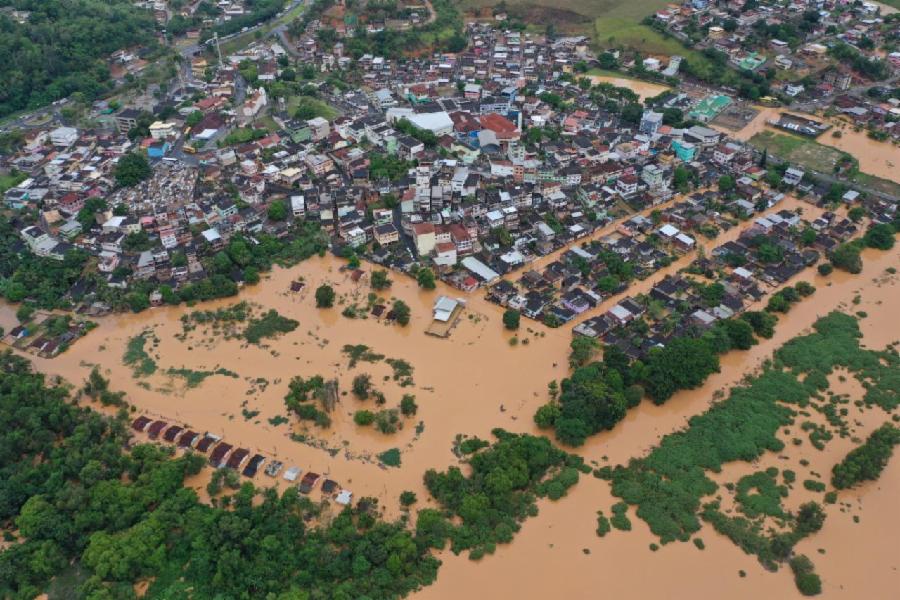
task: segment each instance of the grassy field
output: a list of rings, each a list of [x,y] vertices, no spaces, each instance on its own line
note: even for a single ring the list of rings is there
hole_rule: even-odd
[[[782,159],[824,173],[831,173],[834,167],[846,153],[841,151],[818,143],[814,140],[795,136],[767,131],[763,131],[754,135],[749,141],[754,146],[761,149],[767,149],[769,153]]]
[[[842,157],[850,155],[843,151],[820,144],[814,140],[770,131],[762,131],[750,138],[749,143],[759,149],[767,149],[770,154],[782,159],[809,169],[828,174],[833,172],[834,165],[838,163]],[[900,197],[900,185],[891,181],[876,177],[865,173],[859,172],[849,178],[852,182],[893,196]]]
[[[27,175],[23,173],[17,173],[19,174],[0,175],[0,194],[4,193],[8,190],[16,186],[27,178]]]
[[[340,113],[335,108],[320,100],[306,96],[294,96],[287,100],[287,110],[290,115],[294,115],[298,108],[302,106],[311,108],[314,112],[316,116],[324,118],[330,121],[337,117]]]
[[[651,28],[641,24],[643,19],[668,5],[670,0],[629,1],[625,0],[563,0],[556,2],[552,0],[505,0],[510,14],[530,23],[546,24],[553,23],[559,31],[588,35],[592,37],[598,49],[626,47],[637,50],[645,54],[680,55],[695,63],[707,61],[700,53],[686,48],[676,39],[668,38]],[[462,0],[460,6],[463,11],[475,12],[482,8],[496,6],[496,0]],[[544,28],[536,26],[536,30]]]

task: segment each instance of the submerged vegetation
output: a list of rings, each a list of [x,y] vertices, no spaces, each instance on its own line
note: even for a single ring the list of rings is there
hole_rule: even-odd
[[[425,475],[425,486],[444,510],[425,509],[419,512],[416,535],[431,547],[443,548],[449,538],[454,554],[469,550],[469,558],[476,560],[495,551],[496,545],[510,542],[524,520],[537,514],[536,498],[545,497],[555,500],[566,495],[568,489],[578,481],[580,470],[586,469],[581,459],[554,447],[547,438],[510,433],[496,428],[493,433],[498,440],[491,445],[474,452],[468,457],[469,474],[454,466],[443,472],[428,470]]]
[[[434,580],[439,564],[419,537],[402,524],[382,521],[373,510],[378,501],[366,498],[334,515],[324,526],[307,523],[320,509],[292,488],[279,495],[275,489],[261,491],[247,481],[211,506],[200,503],[195,491],[184,486],[184,478],[203,469],[204,458],[190,453],[174,459],[169,448],[139,444],[126,453],[127,425],[124,415],[112,419],[72,403],[65,388],[48,386],[26,361],[7,353],[0,356],[0,420],[19,424],[0,433],[0,453],[7,458],[0,463],[0,523],[7,540],[0,557],[0,597],[18,600],[32,599],[48,589],[51,579],[67,572],[75,561],[83,577],[66,592],[84,598],[133,598],[136,583],[150,581],[147,598],[197,597],[376,598],[401,597]]]
[[[832,485],[838,489],[846,489],[866,480],[876,480],[885,467],[893,452],[893,447],[900,444],[900,430],[890,423],[886,423],[873,432],[863,444],[848,453],[846,457],[838,464],[834,466],[832,474]]]
[[[275,309],[271,309],[260,317],[250,319],[247,327],[244,332],[244,336],[247,341],[254,344],[258,344],[262,339],[276,337],[283,333],[288,333],[295,330],[299,325],[298,321],[280,315]]]
[[[123,364],[131,367],[133,372],[134,377],[148,376],[154,374],[157,369],[157,365],[155,361],[145,349],[148,337],[153,333],[149,331],[145,331],[133,337],[128,340],[125,353],[123,357]]]
[[[707,471],[719,471],[724,464],[735,461],[751,462],[769,451],[780,452],[785,445],[776,435],[781,427],[792,424],[799,411],[813,406],[819,385],[804,385],[799,376],[815,373],[827,375],[837,367],[846,368],[868,388],[863,402],[892,412],[898,401],[897,376],[900,359],[895,351],[872,351],[859,346],[860,331],[856,318],[835,311],[815,323],[813,333],[790,340],[776,352],[774,360],[706,412],[691,419],[688,428],[666,436],[647,456],[631,460],[628,465],[598,469],[594,475],[612,481],[612,494],[637,507],[636,513],[664,543],[687,540],[701,528],[701,518],[772,570],[791,557],[796,542],[821,528],[825,515],[818,503],[807,503],[793,516],[780,505],[788,490],[777,483],[775,469],[746,476],[738,482],[736,499],[742,515],[730,516],[721,511],[718,500],[702,505],[702,499],[717,492],[718,485],[707,476]],[[850,485],[859,478],[876,478],[897,439],[896,429],[888,423],[836,467],[835,484]],[[794,570],[802,593],[816,588],[811,566]],[[775,517],[786,527],[779,530],[764,526],[766,517]]]
[[[323,377],[318,375],[307,379],[297,376],[291,379],[288,386],[288,391],[284,398],[285,405],[289,412],[296,414],[299,419],[314,422],[318,427],[325,428],[331,426],[331,418],[327,415],[333,408],[337,394],[337,384],[334,380],[326,382]],[[314,403],[309,400],[315,400],[320,404],[321,408]]]

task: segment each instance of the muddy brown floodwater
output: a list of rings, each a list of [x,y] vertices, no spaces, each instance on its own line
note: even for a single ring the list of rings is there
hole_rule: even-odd
[[[526,522],[513,543],[478,563],[447,553],[437,583],[415,595],[423,600],[470,597],[573,598],[614,597],[628,599],[657,598],[800,598],[787,567],[774,574],[764,570],[757,560],[705,525],[699,533],[707,548],[702,552],[689,543],[671,543],[652,553],[648,545],[657,540],[631,509],[632,532],[613,531],[602,539],[595,534],[597,509],[608,510],[615,501],[606,482],[587,476],[560,502],[541,501],[539,516]],[[716,391],[729,389],[787,340],[805,332],[818,317],[840,306],[849,311],[864,310],[869,314],[861,323],[865,344],[877,348],[900,338],[896,316],[897,278],[885,276],[885,268],[900,266],[900,249],[884,253],[864,251],[865,268],[859,276],[836,273],[826,280],[809,270],[795,280],[810,280],[817,288],[817,294],[797,305],[790,314],[781,318],[774,337],[745,352],[729,353],[722,361],[722,372],[715,374],[699,389],[680,392],[661,408],[645,401],[612,431],[595,436],[577,453],[601,465],[622,463],[651,449],[662,436],[685,426],[689,418],[708,408]],[[900,489],[900,460],[893,459],[878,481],[840,495],[840,501],[854,504],[852,513],[841,512],[839,505],[827,506],[828,518],[822,531],[802,542],[797,549],[812,557],[823,580],[823,598],[895,598],[900,581],[900,526],[896,514],[896,499]],[[835,439],[810,465],[827,477],[832,465],[851,447],[848,441]],[[873,411],[856,434],[863,436],[890,417]],[[766,466],[767,454],[761,467],[737,464],[724,467],[731,479]],[[802,447],[803,456],[815,452],[808,444]],[[795,464],[801,454],[786,450]],[[855,295],[862,296],[858,307],[851,303]],[[860,523],[854,523],[850,514],[860,515]],[[804,471],[797,469],[799,483]]]
[[[871,139],[864,130],[857,132],[846,120],[837,118],[827,119],[814,115],[772,107],[755,107],[760,111],[747,125],[737,132],[715,125],[713,127],[741,141],[747,141],[757,133],[765,130],[789,136],[792,134],[768,124],[769,120],[777,120],[781,113],[793,114],[805,118],[830,122],[832,128],[814,140],[823,145],[832,147],[851,154],[858,160],[861,171],[885,179],[900,183],[900,148],[888,142],[882,142]],[[833,137],[832,133],[838,130],[842,133],[840,138]]]
[[[593,84],[604,83],[609,83],[617,87],[621,87],[629,89],[636,93],[642,101],[647,98],[654,97],[672,88],[667,86],[629,78],[600,75],[592,75],[587,77]]]
[[[488,438],[493,427],[538,434],[531,416],[547,399],[547,382],[564,377],[572,325],[554,330],[524,320],[514,348],[501,324],[502,309],[486,302],[480,293],[465,295],[441,285],[433,292],[421,292],[412,280],[393,273],[394,286],[384,295],[401,298],[412,307],[412,322],[404,328],[370,319],[354,321],[340,316],[341,306],[321,311],[314,307],[313,290],[322,282],[330,282],[346,303],[354,296],[364,304],[369,285],[352,283],[335,258],[315,258],[290,269],[277,269],[259,285],[242,292],[241,298],[300,321],[298,329],[259,347],[193,332],[185,343],[176,339],[186,307],[156,309],[137,315],[110,316],[65,354],[52,360],[30,357],[38,369],[81,385],[95,362],[102,366],[114,389],[124,390],[139,412],[222,435],[232,444],[247,447],[290,464],[329,475],[359,496],[378,496],[390,516],[398,515],[398,496],[403,489],[417,492],[420,507],[427,505],[422,476],[428,468],[442,469],[458,462],[451,451],[455,435],[462,433]],[[701,533],[708,549],[702,554],[691,544],[671,544],[654,553],[647,549],[653,539],[643,521],[632,516],[634,531],[596,537],[596,511],[612,505],[608,484],[587,476],[561,502],[540,502],[540,516],[527,521],[515,541],[478,563],[445,552],[437,583],[417,594],[424,599],[501,597],[540,598],[556,597],[591,598],[612,593],[620,598],[675,597],[785,598],[798,596],[788,572],[766,573],[755,560],[706,527]],[[856,277],[837,272],[826,281],[810,270],[797,278],[812,281],[819,290],[780,319],[775,338],[723,358],[722,372],[711,377],[701,389],[679,393],[662,408],[645,401],[611,432],[596,436],[577,452],[598,464],[615,464],[644,453],[665,434],[683,427],[689,417],[708,408],[716,391],[729,388],[782,343],[806,330],[818,317],[860,295],[865,342],[878,347],[900,336],[893,307],[896,302],[896,278],[883,276],[887,267],[898,266],[900,248],[886,253],[864,251],[864,272]],[[853,524],[849,516],[831,510],[824,530],[807,544],[828,549],[824,557],[804,547],[815,560],[823,578],[826,597],[877,598],[900,585],[896,498],[900,490],[900,461],[893,460],[880,481],[847,496],[862,496],[861,524]],[[343,449],[333,453],[291,440],[295,425],[270,425],[268,418],[286,414],[283,402],[288,380],[294,375],[336,377],[345,391],[357,373],[371,373],[375,386],[386,393],[388,407],[396,406],[402,393],[414,393],[420,410],[399,433],[388,437],[354,425],[350,416],[356,409],[376,407],[342,395],[330,430],[307,430],[328,447]],[[138,380],[121,361],[128,340],[149,328],[160,343],[149,350],[161,368],[230,369],[241,377],[211,376],[193,390],[175,386],[162,373]],[[366,344],[375,352],[413,364],[415,386],[406,388],[382,380],[392,372],[387,365],[361,362],[351,371],[340,349],[346,344]],[[425,336],[434,299],[441,293],[467,299],[466,312],[448,340]],[[393,446],[402,449],[402,467],[384,469],[366,458]],[[14,322],[14,306],[0,306],[0,323]],[[299,277],[306,281],[305,293],[290,294],[288,284]],[[207,310],[235,303],[232,299],[199,306]],[[264,378],[269,384],[252,386],[246,378]],[[244,408],[260,414],[247,420],[241,415]],[[257,485],[270,485],[272,480],[258,474]],[[425,424],[420,436],[414,432],[418,420]]]

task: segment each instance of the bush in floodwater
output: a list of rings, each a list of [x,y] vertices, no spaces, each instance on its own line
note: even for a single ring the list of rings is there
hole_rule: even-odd
[[[354,421],[357,425],[362,426],[367,426],[372,424],[375,419],[375,415],[371,411],[365,410],[358,410],[354,415]]]
[[[378,458],[384,465],[392,467],[399,467],[401,463],[401,455],[399,449],[393,448],[379,454],[378,453]]]
[[[795,583],[799,591],[804,595],[809,596],[818,595],[821,591],[821,581],[818,575],[814,571],[814,566],[810,559],[804,555],[798,555],[790,560],[789,564],[794,575]]]

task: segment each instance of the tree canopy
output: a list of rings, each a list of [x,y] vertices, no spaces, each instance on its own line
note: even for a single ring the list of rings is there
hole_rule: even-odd
[[[77,92],[83,93],[86,99],[93,100],[111,88],[111,81],[107,62],[109,55],[123,47],[154,45],[155,22],[150,11],[139,8],[129,0],[20,0],[12,3],[15,8],[31,12],[23,24],[4,14],[0,14],[0,54],[4,59],[0,64],[0,117],[20,110],[42,106]]]
[[[306,524],[320,509],[292,488],[280,495],[274,489],[260,491],[247,481],[215,507],[200,503],[195,491],[184,486],[184,478],[200,471],[205,460],[191,453],[174,459],[169,449],[153,445],[137,445],[126,454],[127,428],[125,413],[113,419],[72,403],[65,388],[47,386],[42,375],[33,373],[28,362],[8,353],[0,355],[0,420],[20,423],[0,433],[0,521],[18,531],[18,539],[0,553],[0,598],[32,599],[45,590],[51,578],[66,571],[72,561],[78,561],[86,579],[75,592],[82,598],[133,597],[132,585],[151,578],[149,597],[178,597],[381,598],[400,597],[434,580],[439,563],[403,524],[382,521],[371,511],[378,501],[371,499],[337,513],[325,526]]]

